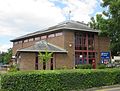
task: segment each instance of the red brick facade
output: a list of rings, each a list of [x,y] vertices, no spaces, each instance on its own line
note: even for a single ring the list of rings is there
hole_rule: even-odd
[[[48,38],[48,36],[47,37],[47,38],[43,40],[46,40],[48,42],[60,47],[64,49],[67,49],[65,50],[69,52],[67,53],[53,53],[53,69],[68,68],[74,68],[75,66],[75,31],[73,30],[64,30],[59,32],[62,32],[62,35],[58,36],[53,36],[55,37]],[[98,33],[94,33],[95,47],[96,55],[95,53],[95,58],[96,64],[100,62],[101,58],[100,60],[100,52],[103,51],[109,51],[109,49],[110,41],[108,37],[102,37],[98,36]],[[20,58],[17,58],[19,62],[18,61],[21,70],[35,70],[35,63],[36,57],[36,53],[31,53],[28,52],[24,53],[20,53]],[[14,44],[13,47],[13,55],[15,55],[19,49],[28,47],[34,44],[36,44],[34,43],[41,40],[35,40],[35,36],[33,36],[33,41],[26,42],[22,42],[18,44]],[[38,59],[39,60],[38,69],[43,69],[43,63]],[[46,69],[50,69],[50,64],[51,66],[50,60],[47,64]],[[18,41],[21,41],[22,40],[23,41],[27,39],[22,39]],[[50,33],[46,34],[43,35],[48,35],[49,35]],[[54,34],[54,32],[50,32],[53,34]],[[40,34],[39,36],[41,36]],[[26,38],[28,39],[30,38]]]

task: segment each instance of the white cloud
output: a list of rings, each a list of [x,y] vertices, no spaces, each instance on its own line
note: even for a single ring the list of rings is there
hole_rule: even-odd
[[[3,52],[7,52],[9,48],[12,48],[12,43],[7,43],[9,44],[0,44],[0,52],[5,51]]]
[[[72,11],[71,16],[73,17],[70,17],[74,20],[79,21],[83,21],[87,23],[90,19],[90,14],[92,14],[93,13],[95,8],[96,8],[96,4],[99,2],[96,0],[68,0],[66,1],[68,6],[69,7],[65,7],[64,10],[65,12],[69,12],[67,11],[70,10]]]
[[[33,31],[47,27],[62,21],[66,19],[64,17],[61,13],[61,9],[54,6],[55,5],[47,0],[0,0],[0,38],[2,35],[2,39],[0,39],[0,42],[3,42],[4,39],[3,36],[6,38],[9,36],[8,40],[10,40],[10,36],[11,38],[11,39],[25,34],[29,32],[33,32]],[[0,43],[0,51],[7,51],[7,49],[11,47],[10,42],[5,42],[7,43]]]
[[[103,3],[103,0],[100,0],[101,3]]]
[[[61,9],[54,6],[55,5],[47,0],[0,0],[0,22],[1,20],[0,25],[1,23],[0,27],[0,29],[1,27],[0,32],[3,32],[0,35],[8,35],[8,33],[6,31],[10,32],[10,34],[15,32],[14,30],[18,31],[17,34],[20,33],[20,35],[23,29],[24,31],[22,32],[24,32],[26,28],[26,31],[27,32],[29,32],[29,30],[27,30],[28,27],[29,29],[29,25],[30,26],[34,28],[36,27],[36,28],[40,27],[38,28],[44,28],[57,23],[62,21],[66,19],[64,17],[61,13]],[[4,24],[4,29],[3,27]],[[16,34],[15,36],[17,36]]]
[[[25,34],[31,32],[54,25],[60,22],[65,21],[65,16],[63,15],[68,15],[68,10],[70,10],[72,11],[71,16],[72,16],[72,20],[82,21],[87,22],[90,20],[90,13],[91,15],[96,7],[97,0],[0,0],[0,36],[11,36],[11,38],[20,36]],[[62,3],[66,5],[67,6],[63,8],[57,7],[56,7],[54,3],[50,1],[58,1],[56,2]],[[7,46],[3,44],[3,45],[0,49],[1,50],[5,49],[6,51]],[[8,40],[10,40],[9,38]]]

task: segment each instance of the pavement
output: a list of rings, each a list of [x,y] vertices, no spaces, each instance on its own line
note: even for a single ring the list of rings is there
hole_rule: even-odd
[[[112,88],[109,88],[96,90],[94,91],[120,91],[120,87],[116,87]]]
[[[84,90],[81,91],[120,91],[120,85],[112,85],[110,86],[105,86],[96,88],[92,88]]]
[[[0,74],[3,74],[8,72],[6,71],[1,71],[0,69]]]

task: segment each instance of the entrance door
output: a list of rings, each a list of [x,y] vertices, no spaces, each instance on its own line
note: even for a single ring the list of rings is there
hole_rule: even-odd
[[[53,58],[51,58],[50,69],[53,70]]]
[[[43,61],[43,70],[46,70],[46,63],[47,62]]]
[[[35,70],[38,70],[38,54],[36,54],[35,65]]]
[[[93,65],[92,64],[92,59],[89,59],[89,64]]]

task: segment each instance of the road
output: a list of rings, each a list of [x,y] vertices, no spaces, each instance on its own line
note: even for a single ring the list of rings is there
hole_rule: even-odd
[[[112,88],[108,88],[96,90],[94,91],[120,91],[120,87],[116,87]]]

